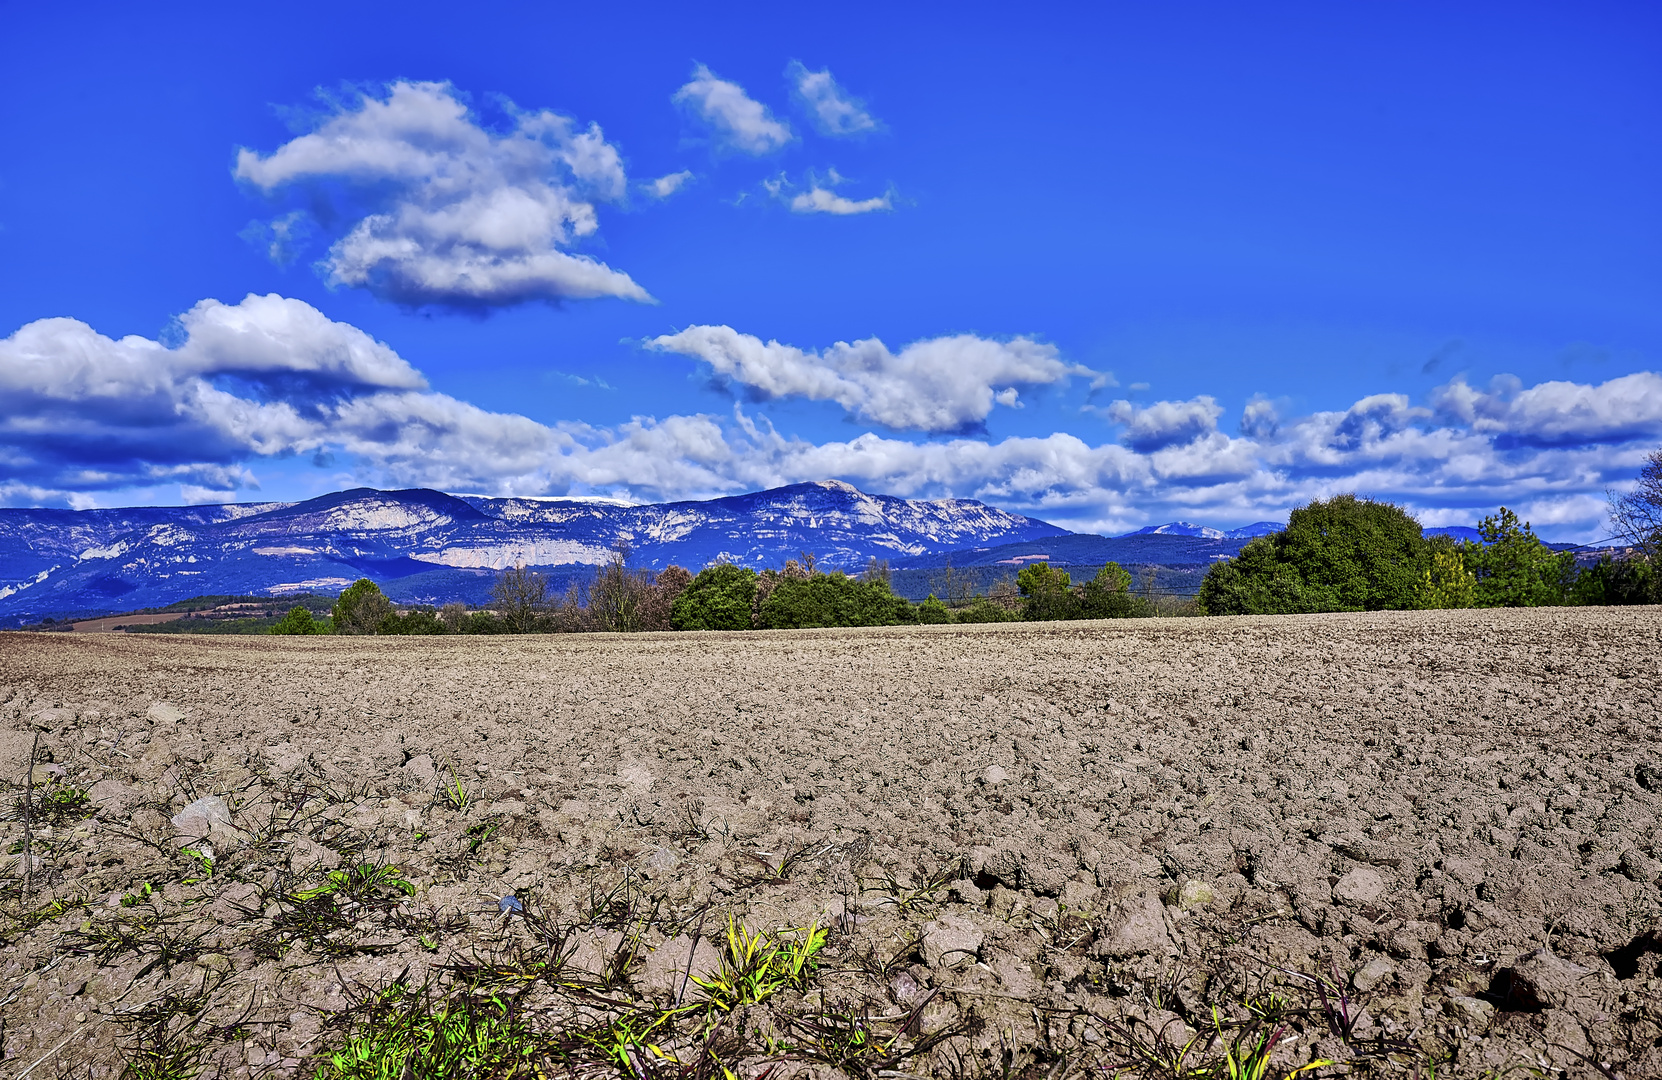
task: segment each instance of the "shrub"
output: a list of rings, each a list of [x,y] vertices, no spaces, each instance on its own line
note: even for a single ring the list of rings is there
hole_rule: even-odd
[[[1615,558],[1605,554],[1597,563],[1580,570],[1570,591],[1569,602],[1580,605],[1603,606],[1656,603],[1662,600],[1662,578],[1649,560],[1638,556]]]
[[[879,579],[863,581],[850,578],[840,572],[813,575],[805,578],[783,576],[760,608],[758,626],[769,629],[896,625],[917,621],[916,611],[908,601],[894,595],[887,584]]]
[[[968,624],[993,623],[1019,621],[1021,617],[1018,612],[984,597],[979,597],[967,606],[954,612],[954,622]]]
[[[941,624],[953,622],[953,612],[940,600],[932,592],[917,608],[916,621],[921,624]]]
[[[1509,509],[1501,507],[1497,513],[1484,518],[1478,527],[1484,544],[1469,542],[1463,545],[1462,554],[1476,577],[1476,604],[1485,607],[1523,607],[1559,605],[1566,601],[1574,576],[1574,558],[1569,552],[1553,552],[1534,535],[1528,522],[1523,522]]]
[[[377,633],[383,635],[405,636],[412,635],[441,635],[449,632],[446,625],[432,610],[416,610],[403,614],[388,614],[377,627]]]
[[[1443,538],[1432,545],[1429,562],[1422,576],[1419,591],[1419,606],[1428,609],[1471,608],[1476,602],[1476,578],[1466,567],[1462,550]]]
[[[327,634],[331,631],[328,625],[315,619],[307,608],[295,605],[286,615],[270,628],[269,633],[275,635],[318,635]]]
[[[1232,560],[1215,564],[1207,571],[1196,600],[1206,615],[1281,614],[1299,613],[1317,610],[1306,596],[1304,586],[1296,568],[1280,559],[1273,538],[1261,537],[1249,541]]]
[[[332,616],[335,632],[340,634],[359,635],[375,634],[383,619],[392,614],[392,605],[373,581],[365,578],[359,580],[342,592],[337,599],[332,611]]]
[[[672,603],[670,622],[672,628],[678,630],[738,630],[750,628],[752,603],[757,585],[756,571],[727,564],[719,564],[702,570]]]
[[[460,602],[450,602],[439,609],[438,616],[450,633],[463,633],[465,625],[470,617],[470,613],[466,605]]]

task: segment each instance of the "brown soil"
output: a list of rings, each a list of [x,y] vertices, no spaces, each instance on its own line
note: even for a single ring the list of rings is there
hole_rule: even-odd
[[[0,996],[7,1075],[58,1049],[33,1075],[117,1076],[124,1061],[170,1047],[200,1052],[208,1076],[308,1075],[366,1014],[349,1010],[402,974],[407,985],[475,977],[554,923],[610,1000],[684,1001],[730,912],[755,929],[825,925],[831,932],[813,994],[787,993],[735,1024],[778,1034],[788,1074],[836,1075],[799,1047],[839,999],[912,1046],[935,1030],[952,1036],[888,1069],[898,1075],[1068,1075],[1213,1029],[1212,1006],[1243,1024],[1266,987],[1285,997],[1281,1073],[1314,1056],[1356,1060],[1359,1072],[1411,1076],[1415,1060],[1441,1060],[1437,1075],[1486,1075],[1518,1066],[1577,1075],[1662,1076],[1662,824],[1657,722],[1662,693],[1662,611],[1650,607],[692,635],[354,640],[0,635],[0,771],[20,780],[33,731],[42,733],[33,800],[59,796],[57,825],[35,827],[35,894],[6,881]],[[362,862],[395,864],[417,891],[382,890],[356,906],[302,904],[294,894]],[[213,793],[231,810],[229,825],[204,815],[173,817]],[[559,1003],[525,992],[530,1023],[556,1024]],[[61,793],[88,786],[97,815],[82,819]],[[472,801],[458,812],[441,795],[459,779]],[[742,1075],[761,1076],[767,1054],[750,1047]],[[14,852],[23,827],[12,813],[2,837]],[[508,893],[535,919],[499,913]],[[207,832],[213,873],[194,856]]]
[[[179,620],[185,616],[184,612],[143,615],[120,615],[76,622],[72,625],[75,632],[116,632],[126,626],[143,625],[155,625]]]

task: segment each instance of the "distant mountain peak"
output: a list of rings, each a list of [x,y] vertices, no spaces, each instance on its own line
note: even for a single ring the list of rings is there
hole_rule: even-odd
[[[1199,537],[1210,539],[1223,539],[1225,535],[1224,531],[1181,520],[1155,526],[1148,526],[1123,536],[1168,535]]]

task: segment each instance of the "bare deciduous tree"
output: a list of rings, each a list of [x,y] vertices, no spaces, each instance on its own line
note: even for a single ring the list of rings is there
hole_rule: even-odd
[[[599,629],[617,632],[636,632],[643,629],[642,618],[652,581],[644,572],[631,570],[626,566],[631,549],[626,539],[620,539],[614,548],[612,558],[599,573],[590,589],[589,613]]]
[[[1618,536],[1653,558],[1662,557],[1662,447],[1649,454],[1634,490],[1624,494],[1609,491],[1610,519]]]
[[[493,600],[509,630],[515,633],[530,633],[536,628],[536,624],[546,605],[548,582],[545,576],[528,568],[523,564],[519,564],[502,572],[492,590]]]
[[[671,613],[675,600],[693,580],[693,574],[681,567],[672,565],[657,574],[646,594],[641,609],[641,629],[649,631],[669,631]]]
[[[930,577],[930,590],[950,608],[964,607],[970,603],[974,593],[975,579],[969,572],[955,568],[949,555],[942,570]]]

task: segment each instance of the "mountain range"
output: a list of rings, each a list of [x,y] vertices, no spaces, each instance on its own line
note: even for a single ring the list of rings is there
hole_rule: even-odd
[[[874,557],[894,562],[968,547],[1070,535],[1058,526],[966,499],[912,500],[864,493],[839,481],[825,481],[706,501],[631,506],[590,500],[457,496],[429,490],[349,490],[301,502],[112,510],[0,509],[0,618],[13,625],[25,617],[87,615],[159,606],[200,595],[334,592],[362,576],[376,581],[395,599],[406,602],[483,601],[498,571],[520,563],[547,569],[557,589],[608,561],[621,540],[631,548],[630,564],[653,570],[675,563],[695,570],[719,559],[762,569],[812,551],[821,566],[859,569]]]
[[[1248,539],[1282,529],[1270,521],[1225,531],[1179,520],[1115,537],[1073,533],[1050,523],[965,499],[915,500],[868,494],[840,481],[819,481],[712,500],[636,505],[582,499],[485,497],[424,490],[352,489],[304,501],[84,510],[0,508],[0,625],[158,607],[197,596],[335,592],[362,576],[372,578],[395,600],[407,603],[486,602],[498,571],[521,563],[544,570],[557,590],[587,577],[625,543],[631,565],[656,571],[674,563],[695,570],[718,560],[764,569],[811,552],[822,567],[859,571],[872,558],[887,560],[905,582],[925,593],[934,573],[948,564],[990,580],[1039,559],[1076,567],[1098,566],[1111,559],[1128,566],[1162,566],[1190,576],[1237,552]],[[1474,530],[1449,528],[1429,531],[1463,534]]]

